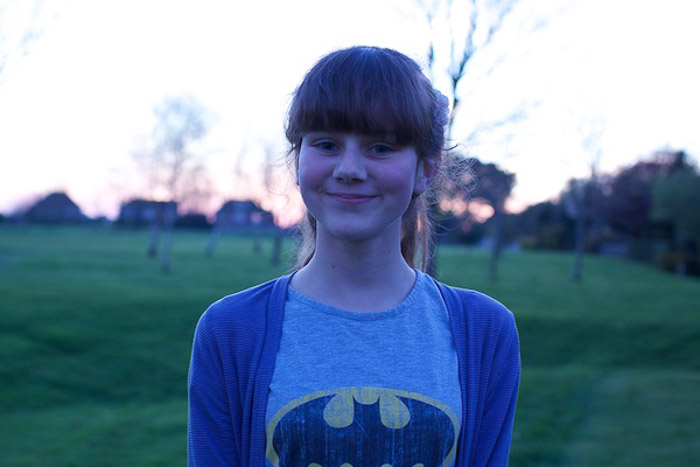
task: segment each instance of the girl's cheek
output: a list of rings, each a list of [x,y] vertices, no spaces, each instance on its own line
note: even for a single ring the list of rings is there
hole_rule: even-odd
[[[325,170],[322,163],[315,163],[308,159],[300,162],[298,176],[299,185],[305,187],[312,187],[321,184],[325,176]]]

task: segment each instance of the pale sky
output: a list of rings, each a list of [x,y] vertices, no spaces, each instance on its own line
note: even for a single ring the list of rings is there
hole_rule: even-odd
[[[142,182],[132,156],[139,139],[149,134],[154,123],[152,109],[166,96],[190,94],[209,110],[212,124],[204,146],[216,192],[215,205],[225,198],[244,196],[251,189],[260,197],[260,189],[235,178],[236,166],[254,175],[269,147],[281,155],[285,150],[282,128],[289,97],[305,72],[321,55],[338,48],[359,44],[393,47],[424,64],[430,32],[416,0],[330,0],[204,1],[146,1],[44,0],[39,34],[20,55],[15,38],[30,25],[32,1],[0,0],[0,53],[10,57],[0,75],[0,213],[9,213],[19,204],[55,190],[66,190],[88,215],[116,216],[120,202],[138,193]],[[681,0],[520,0],[488,47],[477,53],[459,92],[462,99],[453,136],[460,141],[477,125],[502,120],[520,106],[526,110],[523,119],[502,129],[483,133],[467,147],[472,155],[516,173],[517,181],[511,204],[514,208],[556,197],[570,177],[586,175],[594,150],[600,148],[600,169],[611,170],[665,147],[686,150],[697,159],[700,154],[700,104],[698,52],[700,4]],[[585,144],[591,134],[600,134],[599,144]]]

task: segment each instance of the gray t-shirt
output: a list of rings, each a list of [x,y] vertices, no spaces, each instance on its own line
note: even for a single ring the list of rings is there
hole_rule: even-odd
[[[459,383],[457,357],[449,325],[448,311],[437,287],[429,276],[416,270],[416,282],[404,301],[392,309],[372,313],[353,312],[332,307],[311,299],[290,287],[285,310],[280,344],[270,388],[266,415],[267,437],[267,466],[295,465],[333,467],[348,464],[354,466],[376,466],[453,465],[461,422],[461,392]]]

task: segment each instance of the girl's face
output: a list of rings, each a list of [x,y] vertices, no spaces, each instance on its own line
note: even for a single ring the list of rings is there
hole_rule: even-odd
[[[401,218],[415,194],[425,191],[430,171],[419,161],[414,147],[399,147],[389,138],[331,132],[312,132],[303,137],[298,158],[298,180],[305,205],[317,222],[317,235],[330,235],[342,240],[359,241],[383,238],[390,242],[400,242]]]

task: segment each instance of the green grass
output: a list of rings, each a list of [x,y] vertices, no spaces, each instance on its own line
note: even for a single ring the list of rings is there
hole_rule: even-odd
[[[523,373],[510,465],[523,466],[592,466],[609,465],[632,466],[698,466],[700,457],[700,298],[700,281],[665,274],[646,265],[609,258],[586,257],[583,281],[574,284],[569,278],[572,256],[555,253],[518,253],[505,255],[500,265],[498,282],[490,283],[486,280],[487,256],[485,252],[466,249],[443,249],[440,259],[441,278],[451,283],[483,291],[496,297],[515,312],[521,339]]]
[[[212,300],[282,274],[286,266],[269,266],[271,241],[265,238],[261,254],[253,253],[252,238],[223,236],[213,257],[204,257],[207,235],[180,231],[175,237],[171,273],[160,274],[157,261],[146,257],[147,233],[115,230],[3,226],[0,235],[0,465],[181,465],[185,464],[186,378],[193,329],[200,314]],[[700,281],[667,275],[644,265],[607,258],[586,257],[582,283],[569,281],[570,255],[550,253],[508,253],[503,256],[497,283],[486,281],[487,253],[459,247],[440,247],[440,278],[451,284],[477,289],[495,296],[515,312],[521,337],[523,372],[510,465],[521,466],[667,465],[696,466],[700,451]]]

